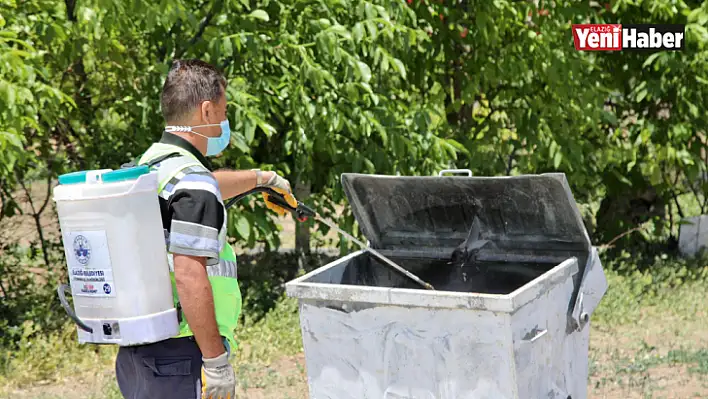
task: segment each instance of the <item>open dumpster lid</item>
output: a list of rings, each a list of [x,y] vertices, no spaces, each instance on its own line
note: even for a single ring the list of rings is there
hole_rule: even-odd
[[[547,258],[554,260],[577,256],[582,269],[591,250],[591,243],[564,174],[560,173],[507,177],[397,176],[346,173],[341,176],[344,191],[352,207],[352,211],[371,247],[384,250],[437,254],[442,257],[447,256],[466,239],[475,218],[479,219],[480,239],[491,241],[482,251],[498,260],[536,260]]]

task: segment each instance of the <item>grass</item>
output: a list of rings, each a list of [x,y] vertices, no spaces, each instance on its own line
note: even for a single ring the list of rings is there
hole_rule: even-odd
[[[611,287],[592,317],[589,368],[588,392],[590,398],[708,398],[708,267],[690,269],[685,262],[665,257],[657,259],[653,267],[642,273],[634,267],[635,260],[626,254],[604,266]],[[81,346],[76,343],[74,327],[68,325],[60,331],[48,335],[39,333],[34,325],[26,323],[18,349],[12,353],[0,352],[0,398],[70,399],[122,399],[114,379],[113,365],[116,349],[112,347]],[[268,398],[307,398],[307,387],[296,300],[284,298],[265,318],[257,322],[247,320],[239,331],[240,347],[233,362],[240,385],[240,396],[251,399]],[[289,218],[281,218],[283,247],[294,248],[294,222]],[[31,223],[20,223],[20,228],[5,226],[16,236],[31,242],[33,232]],[[697,203],[690,194],[679,198],[683,211],[688,215],[699,214]],[[326,236],[314,231],[313,236],[336,245],[339,236],[330,230]],[[58,230],[54,229],[45,234],[56,235]],[[674,221],[679,219],[674,206]],[[640,232],[648,236],[654,232]]]
[[[708,267],[681,272],[683,266],[667,263],[669,270],[606,272],[611,287],[592,317],[589,388],[590,398],[677,398],[708,397],[708,312],[707,307]],[[11,354],[10,360],[0,364],[0,399],[13,397],[48,399],[83,398],[121,399],[114,381],[112,366],[116,348],[108,347],[80,346],[76,343],[74,328],[68,327],[62,331],[35,339],[23,339],[18,351]],[[238,339],[241,345],[233,362],[239,379],[241,397],[256,398],[307,398],[307,389],[296,300],[284,298],[265,318],[257,322],[246,321],[240,330]],[[27,325],[25,336],[32,336],[32,325]],[[77,395],[75,387],[86,387],[87,391]],[[612,268],[622,268],[615,263]]]
[[[708,295],[706,290],[708,283],[704,273],[708,268],[684,270],[682,266],[666,264],[667,271],[659,270],[621,274],[606,270],[610,288],[592,318],[589,392],[592,398],[677,398],[708,397]]]
[[[117,349],[111,346],[95,346],[79,345],[75,339],[75,328],[68,324],[62,331],[36,339],[22,339],[19,350],[10,354],[10,358],[0,370],[0,398],[13,397],[20,391],[24,394],[20,396],[41,399],[62,399],[77,396],[68,396],[75,386],[93,387],[93,392],[86,392],[86,398],[122,398],[113,379],[113,363]],[[273,386],[289,386],[302,379],[305,371],[303,366],[294,365],[294,373],[285,374],[269,366],[284,356],[292,356],[302,352],[302,348],[296,300],[284,298],[266,317],[256,323],[247,321],[238,334],[240,344],[233,363],[242,389],[257,389]],[[32,326],[27,324],[24,336],[29,337],[33,331]]]

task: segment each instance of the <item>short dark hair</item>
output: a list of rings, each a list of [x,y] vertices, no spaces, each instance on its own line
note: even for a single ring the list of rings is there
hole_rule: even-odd
[[[161,109],[166,122],[174,122],[182,119],[190,113],[200,104],[204,101],[217,101],[223,93],[227,84],[225,77],[212,65],[197,59],[174,60],[164,84],[161,97]]]

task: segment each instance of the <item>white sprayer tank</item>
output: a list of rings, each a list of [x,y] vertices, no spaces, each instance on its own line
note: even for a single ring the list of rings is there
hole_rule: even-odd
[[[178,335],[179,325],[173,301],[172,288],[157,193],[157,175],[149,172],[146,166],[116,170],[102,170],[78,172],[60,176],[58,185],[53,192],[56,203],[68,268],[71,292],[74,300],[74,316],[69,306],[65,304],[65,308],[78,325],[78,338],[80,343],[116,344],[126,346],[156,342]]]

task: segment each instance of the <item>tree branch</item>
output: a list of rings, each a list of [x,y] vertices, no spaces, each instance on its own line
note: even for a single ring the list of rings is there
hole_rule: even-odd
[[[678,200],[678,196],[676,194],[673,190],[671,190],[671,194],[675,203],[677,207],[677,212],[678,210],[679,215],[682,219],[685,217],[682,209]]]
[[[50,265],[47,244],[44,235],[43,228],[41,224],[41,212],[39,213],[37,212],[30,192],[21,177],[18,174],[18,180],[20,185],[24,191],[26,195],[32,211],[33,212],[32,216],[34,220],[36,229],[39,236],[43,256],[45,264],[49,269]],[[49,196],[48,195],[46,200],[45,198],[45,206],[48,201]]]
[[[77,20],[76,14],[75,12],[76,0],[65,0],[65,2],[67,18],[70,22],[76,22]]]
[[[221,8],[221,1],[217,0],[202,20],[195,35],[190,39],[187,46],[176,51],[174,58],[178,59],[186,52],[188,48],[195,44],[202,36],[204,33],[206,28],[209,24],[216,13],[217,9]]]
[[[669,217],[669,227],[670,237],[671,239],[675,239],[673,232],[674,220],[673,215],[673,211],[671,202],[668,202],[667,204],[669,209],[669,213],[668,211]]]
[[[4,213],[6,201],[4,193],[4,190],[0,190],[0,222],[5,217]],[[0,181],[0,186],[3,186],[4,182],[1,178]]]
[[[52,182],[51,174],[48,174],[47,179],[47,186],[46,195],[43,203],[38,212],[41,215],[44,211],[49,202],[49,201],[51,194],[51,180]]]
[[[167,55],[167,38],[159,48],[157,52],[158,54],[158,59],[165,63]],[[173,35],[178,34],[178,32],[182,26],[182,20],[178,20],[170,29],[168,32],[167,37],[171,39]]]
[[[506,175],[509,177],[512,169],[512,165],[516,151],[516,147],[513,147],[513,148],[510,154],[509,154],[507,166],[506,171]]]
[[[29,190],[27,188],[22,178],[18,172],[17,178],[18,176],[18,181],[21,187],[25,193],[28,202],[33,213],[36,213],[36,209]]]
[[[8,185],[0,185],[0,189],[4,192],[5,196],[11,200],[15,200],[14,199],[12,195],[9,191]],[[17,208],[22,216],[24,213],[21,208]]]
[[[631,229],[615,237],[606,244],[599,245],[597,249],[604,249],[611,248],[615,242],[627,235],[637,231],[643,230],[647,228],[649,222],[646,222],[641,225],[637,227]]]
[[[2,298],[8,298],[8,296],[5,288],[0,279],[0,289],[2,292]]]
[[[666,170],[666,166],[664,162],[661,162],[661,171],[662,179],[664,183],[671,187],[675,187],[678,181],[679,173],[676,174],[676,178],[672,184],[671,180],[667,177],[665,172]],[[679,216],[683,219],[684,215],[683,211],[678,200],[678,196],[674,189],[669,190],[674,201],[677,207],[677,211],[679,212]]]

